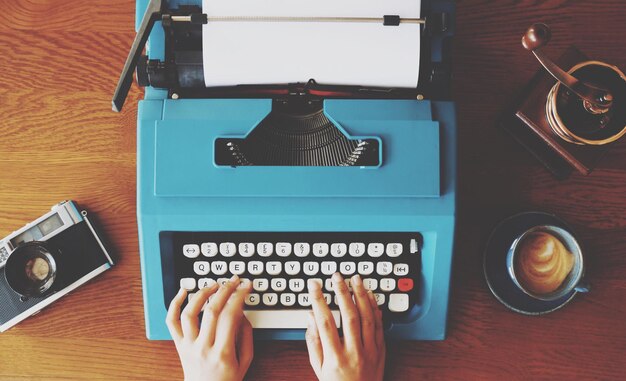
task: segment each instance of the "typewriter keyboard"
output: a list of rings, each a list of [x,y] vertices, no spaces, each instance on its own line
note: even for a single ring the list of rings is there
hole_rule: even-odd
[[[422,236],[418,233],[360,233],[346,232],[316,233],[252,233],[248,232],[228,233],[177,233],[170,233],[172,249],[174,253],[174,286],[165,295],[173,296],[179,286],[189,290],[190,297],[198,289],[225,282],[234,274],[245,280],[252,282],[253,288],[246,300],[245,314],[255,328],[305,328],[310,304],[307,288],[307,279],[315,279],[321,283],[323,294],[339,327],[340,321],[331,276],[338,271],[342,275],[351,290],[350,279],[355,273],[360,275],[366,288],[373,292],[379,305],[386,313],[399,314],[409,311],[417,300],[416,284],[419,277],[421,265],[420,251]]]

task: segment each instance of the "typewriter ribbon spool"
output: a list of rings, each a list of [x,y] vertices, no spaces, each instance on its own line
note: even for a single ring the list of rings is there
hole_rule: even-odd
[[[543,66],[557,81],[548,94],[546,105],[546,118],[553,132],[562,139],[570,143],[580,145],[603,145],[616,141],[626,133],[626,76],[617,67],[598,61],[587,61],[579,63],[566,72],[561,69],[542,53],[541,47],[545,46],[550,39],[551,33],[549,27],[544,24],[533,24],[522,38],[522,43],[525,48],[533,53]]]

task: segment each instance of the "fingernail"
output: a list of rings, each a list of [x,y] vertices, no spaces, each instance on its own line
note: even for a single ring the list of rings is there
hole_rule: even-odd
[[[339,282],[343,281],[343,279],[340,273],[339,272],[335,272],[337,273],[334,273],[332,277],[334,282]]]
[[[311,291],[315,292],[320,290],[321,288],[319,283],[313,279],[308,279],[308,281],[307,282],[309,291]]]
[[[361,285],[362,283],[360,275],[357,274],[352,277],[352,281],[353,285]]]
[[[230,279],[231,282],[235,282],[239,280],[239,279],[238,275],[234,274],[236,275],[233,275]]]

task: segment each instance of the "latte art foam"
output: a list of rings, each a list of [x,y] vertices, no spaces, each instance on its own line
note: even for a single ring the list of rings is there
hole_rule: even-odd
[[[556,291],[562,284],[572,270],[574,263],[574,255],[570,252],[567,249],[559,239],[548,233],[542,232],[534,232],[525,237],[519,245],[515,261],[515,272],[519,283],[526,290],[536,294],[547,294]]]

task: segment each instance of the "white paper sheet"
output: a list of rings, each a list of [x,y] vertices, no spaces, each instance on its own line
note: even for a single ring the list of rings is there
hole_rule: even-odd
[[[352,85],[392,87],[416,87],[418,82],[420,47],[420,24],[402,24],[398,26],[385,26],[381,23],[323,22],[218,22],[203,25],[203,52],[205,83],[207,87],[246,84],[277,84],[305,82],[312,78],[321,84]],[[236,16],[319,17],[372,17],[381,18],[385,15],[398,15],[403,18],[420,18],[421,0],[203,0],[203,12],[210,17]]]

